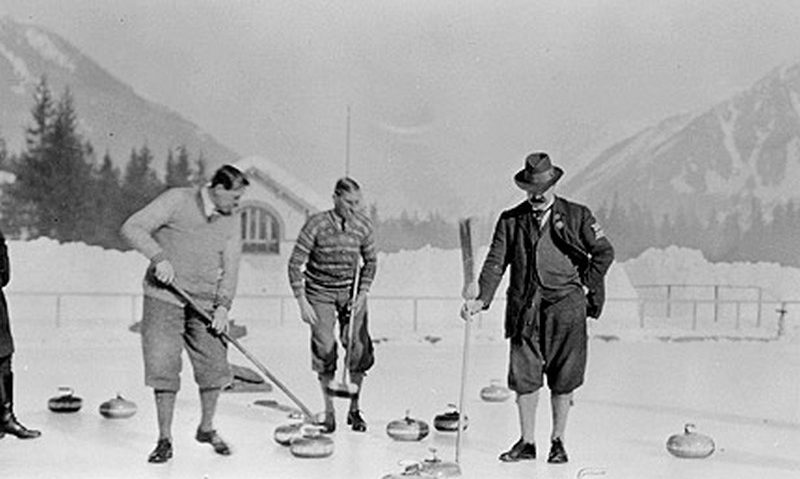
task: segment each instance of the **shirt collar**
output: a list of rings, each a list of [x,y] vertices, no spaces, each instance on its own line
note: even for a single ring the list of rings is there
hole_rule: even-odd
[[[210,185],[205,185],[200,188],[200,195],[204,214],[206,218],[210,219],[217,211],[216,207],[211,197],[210,190]]]

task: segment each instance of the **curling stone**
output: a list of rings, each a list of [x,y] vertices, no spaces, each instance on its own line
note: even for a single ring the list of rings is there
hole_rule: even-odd
[[[302,436],[292,439],[290,446],[290,451],[294,456],[302,458],[324,458],[332,455],[334,448],[333,440],[329,437],[321,434],[321,429],[319,426],[305,425]]]
[[[684,434],[676,434],[669,437],[666,446],[668,451],[673,455],[680,458],[704,458],[709,456],[714,452],[715,448],[714,442],[709,436],[694,432],[695,424],[686,424],[684,430]]]
[[[62,386],[58,388],[58,395],[48,400],[48,409],[53,412],[60,413],[73,413],[78,411],[81,409],[83,401],[80,397],[74,395],[74,391],[69,386]]]
[[[453,432],[458,430],[459,416],[459,412],[454,404],[449,404],[450,410],[435,416],[434,421],[434,426],[437,431],[446,432]],[[464,415],[461,421],[461,429],[466,430],[468,423],[468,417]]]
[[[392,421],[387,424],[386,431],[391,438],[398,441],[418,441],[426,437],[429,433],[430,428],[427,423],[421,420],[413,419],[409,417],[408,409],[404,418]]]
[[[487,402],[502,402],[507,400],[511,395],[510,389],[502,386],[499,380],[492,380],[489,386],[484,387],[480,391],[480,395],[481,399]]]
[[[134,402],[124,398],[118,393],[116,397],[102,403],[99,408],[100,414],[106,418],[113,419],[122,419],[129,418],[137,412],[137,407]]]
[[[428,476],[436,478],[445,478],[462,476],[460,467],[457,463],[449,461],[444,461],[437,457],[435,448],[431,448],[432,458],[423,460],[420,471]]]
[[[290,446],[293,439],[299,438],[303,436],[302,428],[304,424],[301,422],[297,422],[276,427],[273,436],[275,441],[279,444],[285,446]]]

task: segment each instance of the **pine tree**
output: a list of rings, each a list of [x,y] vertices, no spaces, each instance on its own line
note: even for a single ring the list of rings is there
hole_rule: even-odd
[[[92,170],[93,182],[92,207],[96,220],[95,227],[92,234],[85,237],[84,241],[90,244],[96,244],[108,248],[125,249],[125,245],[118,233],[123,219],[122,194],[119,169],[115,166],[107,150],[101,163]]]
[[[14,234],[33,237],[48,236],[61,241],[77,241],[91,226],[89,203],[91,176],[91,165],[86,161],[87,148],[77,130],[77,117],[71,92],[68,87],[55,106],[44,76],[36,88],[32,111],[33,123],[26,131],[26,149],[12,167],[17,180],[7,188],[7,197],[3,202],[3,214],[12,228]]]
[[[165,186],[160,180],[152,167],[153,157],[148,146],[144,144],[138,152],[133,148],[129,160],[126,165],[122,183],[122,197],[123,203],[121,213],[122,217],[126,218],[134,212],[142,208],[164,190]]]
[[[172,150],[169,151],[166,166],[165,184],[168,188],[175,187],[183,187],[192,185],[194,174],[190,164],[188,152],[185,146],[180,146],[177,150],[177,158],[174,157]]]

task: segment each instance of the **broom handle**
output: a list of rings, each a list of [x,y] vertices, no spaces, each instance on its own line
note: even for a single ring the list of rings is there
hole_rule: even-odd
[[[466,218],[459,221],[459,237],[462,256],[463,281],[462,296],[465,300],[474,299],[475,294],[474,285],[475,276],[474,273],[474,249],[472,241],[472,218]],[[464,412],[463,408],[468,366],[470,329],[471,320],[466,320],[464,332],[462,365],[461,378],[458,407],[458,424],[455,449],[455,463],[459,464]]]
[[[252,363],[256,366],[256,368],[274,384],[285,393],[287,397],[295,403],[303,413],[309,421],[313,421],[314,417],[312,412],[307,407],[252,354],[236,339],[231,336],[226,332],[220,332],[220,334],[226,341],[230,343]],[[201,316],[209,325],[213,323],[213,319],[206,310],[201,307],[188,293],[174,283],[169,285],[182,299],[201,315]]]
[[[463,349],[462,368],[461,380],[458,405],[459,416],[458,417],[458,425],[455,452],[455,461],[457,465],[459,462],[462,431],[463,427],[462,423],[464,415],[463,403],[464,404],[465,389],[467,378],[467,371],[469,351],[470,325],[471,321],[466,321],[465,323]]]
[[[342,379],[343,384],[347,384],[347,375],[351,358],[349,356],[352,349],[353,334],[353,324],[355,316],[354,308],[358,292],[360,276],[360,262],[357,257],[355,264],[355,271],[350,303],[348,323],[348,342],[345,354],[345,359],[343,369]]]

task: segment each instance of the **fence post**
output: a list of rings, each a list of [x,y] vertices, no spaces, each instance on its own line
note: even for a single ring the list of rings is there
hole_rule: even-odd
[[[61,295],[57,293],[56,298],[56,313],[55,322],[56,328],[60,328],[61,322]]]
[[[713,313],[714,323],[718,322],[718,318],[719,296],[719,285],[714,285],[714,294]]]
[[[131,324],[136,323],[136,303],[137,303],[136,299],[137,299],[136,295],[131,295]]]
[[[639,301],[638,299],[638,308],[639,317],[640,329],[644,329],[645,325],[645,301],[640,299]]]
[[[413,301],[413,315],[412,319],[413,331],[415,333],[417,333],[418,329],[418,300],[419,299],[415,298],[411,301]]]
[[[692,330],[696,330],[697,328],[697,324],[698,320],[697,315],[698,304],[697,301],[693,301],[693,305],[692,326]]]
[[[672,286],[671,284],[666,286],[666,297],[667,301],[666,306],[666,314],[667,318],[671,318],[671,308],[672,290]]]
[[[786,308],[786,302],[781,302],[781,307],[776,311],[779,313],[778,324],[777,338],[779,339],[783,337],[785,333],[785,316],[788,311]]]
[[[763,291],[761,287],[759,287],[758,290],[758,298],[757,313],[757,317],[756,326],[760,328],[761,327],[762,311],[762,307]]]

